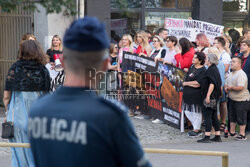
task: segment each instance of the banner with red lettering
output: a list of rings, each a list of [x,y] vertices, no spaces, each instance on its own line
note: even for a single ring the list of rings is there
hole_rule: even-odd
[[[224,26],[214,24],[197,20],[182,19],[166,18],[165,19],[165,29],[166,27],[169,31],[169,35],[172,36],[174,36],[180,39],[180,38],[184,37],[190,40],[191,41],[195,42],[196,35],[200,33],[204,33],[210,40],[210,43],[212,43],[215,37],[220,36],[224,33],[223,32]]]
[[[181,121],[181,111],[182,94],[183,90],[182,83],[184,79],[185,73],[184,71],[180,69],[170,65],[163,65],[158,62],[156,63],[153,59],[146,57],[141,57],[136,54],[124,53],[123,58],[122,67],[123,71],[122,94],[127,95],[122,98],[125,104],[127,104],[130,109],[136,109],[140,111],[144,114],[149,116],[152,118],[159,119],[172,126],[180,129]]]

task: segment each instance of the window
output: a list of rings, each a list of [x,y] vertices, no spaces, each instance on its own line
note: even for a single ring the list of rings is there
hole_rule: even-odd
[[[111,0],[111,9],[122,9],[126,10],[128,8],[141,8],[141,0]]]
[[[191,8],[192,6],[192,0],[178,0],[178,8]]]
[[[129,12],[117,13],[113,12],[112,14],[111,12],[111,42],[115,43],[119,42],[119,41],[123,34],[130,34],[133,36],[140,28],[141,18],[140,13],[136,12]]]
[[[223,11],[236,11],[245,12],[249,11],[247,9],[247,0],[223,0]]]
[[[146,29],[152,32],[155,32],[158,28],[163,27],[164,27],[164,24],[165,18],[177,18],[188,19],[186,18],[191,17],[191,12],[146,12],[145,15],[145,21]]]
[[[145,4],[147,8],[175,8],[176,6],[176,0],[145,0],[146,4]]]

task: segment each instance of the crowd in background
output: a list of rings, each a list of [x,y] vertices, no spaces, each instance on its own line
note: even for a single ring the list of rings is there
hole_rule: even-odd
[[[220,133],[225,131],[228,127],[230,136],[234,136],[238,140],[246,140],[245,130],[250,132],[250,107],[249,103],[250,99],[249,91],[250,87],[250,58],[249,54],[250,48],[250,29],[243,30],[243,37],[238,36],[237,38],[226,35],[216,37],[212,43],[208,39],[205,34],[198,34],[195,41],[190,41],[186,38],[177,39],[176,37],[168,35],[168,30],[162,27],[154,33],[147,31],[139,30],[134,37],[125,33],[117,43],[111,43],[109,51],[110,55],[109,72],[122,72],[123,54],[124,51],[138,54],[138,56],[142,56],[149,57],[156,61],[160,61],[164,64],[169,64],[182,69],[187,72],[184,83],[182,110],[194,129],[187,134],[191,137],[202,136],[201,125],[205,123],[205,137],[197,142],[221,142]],[[14,121],[16,130],[15,129],[16,136],[9,141],[18,143],[23,142],[28,142],[26,131],[28,119],[28,114],[30,106],[41,94],[53,91],[59,86],[63,84],[65,78],[63,70],[55,71],[55,54],[62,54],[62,39],[57,35],[53,36],[51,46],[44,55],[43,50],[37,41],[35,36],[30,34],[25,34],[22,39],[19,46],[18,61],[12,65],[7,75],[3,101],[6,109],[9,108],[7,116],[7,121]],[[27,166],[32,166],[33,160],[25,157],[32,158],[30,150],[22,151],[12,148],[12,163],[17,165],[20,161],[25,159]],[[210,134],[213,126],[215,133],[215,138],[210,139]],[[134,116],[138,108],[130,109],[130,114]],[[153,119],[152,123],[164,123],[158,119]],[[239,134],[236,136],[236,124],[239,124]],[[19,116],[13,120],[14,113]],[[143,114],[136,117],[143,118]],[[218,119],[217,114],[218,110],[220,114]]]
[[[134,36],[134,41],[131,35],[127,34],[123,35],[121,39],[116,38],[117,43],[112,43],[110,49],[111,64],[110,71],[114,71],[121,72],[123,51],[135,53],[139,56],[149,57],[156,61],[160,61],[164,64],[169,64],[182,69],[187,72],[183,86],[184,86],[182,110],[194,129],[187,134],[191,137],[197,137],[202,135],[201,126],[203,123],[205,126],[205,136],[200,142],[221,141],[220,133],[229,130],[230,136],[236,136],[236,140],[246,140],[245,133],[245,129],[250,132],[250,114],[246,115],[250,108],[249,103],[250,97],[249,93],[250,61],[249,53],[250,49],[250,30],[245,28],[242,32],[243,36],[239,35],[236,30],[230,30],[229,35],[225,35],[217,37],[211,42],[204,33],[197,34],[195,41],[190,41],[186,38],[177,39],[176,37],[168,35],[168,30],[160,27],[156,32],[152,33],[146,30],[144,31],[140,30]],[[135,117],[142,119],[148,117],[135,110],[131,107],[130,115],[140,114]],[[238,136],[235,135],[235,123],[239,123],[240,131]],[[216,137],[210,140],[210,133],[213,126]],[[153,119],[152,123],[164,123],[158,119]],[[219,111],[219,117],[216,115]]]

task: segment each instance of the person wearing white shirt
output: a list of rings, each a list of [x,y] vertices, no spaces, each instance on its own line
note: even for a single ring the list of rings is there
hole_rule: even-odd
[[[225,72],[227,75],[230,71],[231,55],[230,57],[229,53],[226,52],[225,48],[226,42],[224,38],[222,37],[216,37],[214,41],[213,45],[218,48],[221,54],[220,55],[219,61],[222,61],[225,67]]]
[[[176,44],[177,46],[178,41],[176,37],[174,36],[169,36],[168,38],[167,36],[166,45],[168,49],[167,49],[163,64],[170,64],[176,66],[176,64],[175,55],[177,54],[175,48]]]

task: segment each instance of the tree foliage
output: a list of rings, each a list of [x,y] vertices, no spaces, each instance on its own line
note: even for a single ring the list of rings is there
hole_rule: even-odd
[[[0,0],[0,4],[1,12],[9,12],[17,10],[17,9],[19,5],[23,6],[23,9],[27,10],[31,10],[35,11],[36,9],[39,13],[39,11],[37,8],[37,4],[39,4],[43,6],[46,9],[47,13],[58,13],[63,12],[66,14],[75,15],[76,13],[76,1],[74,0]]]

